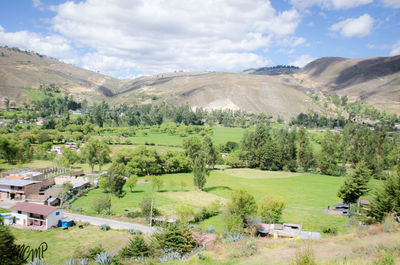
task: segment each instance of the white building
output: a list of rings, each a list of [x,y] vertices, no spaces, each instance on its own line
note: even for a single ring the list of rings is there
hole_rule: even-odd
[[[63,210],[52,206],[24,202],[20,202],[11,208],[14,219],[14,224],[25,227],[35,229],[42,230],[46,230],[52,227],[52,226],[57,227],[60,220],[64,217]]]

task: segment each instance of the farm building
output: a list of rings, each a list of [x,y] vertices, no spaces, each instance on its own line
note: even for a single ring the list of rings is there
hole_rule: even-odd
[[[30,195],[39,193],[39,191],[41,187],[41,182],[39,181],[16,179],[8,180],[10,179],[3,179],[1,180],[0,181],[0,200],[20,200],[20,201],[24,200]]]
[[[12,213],[11,213],[14,218],[14,224],[20,226],[40,230],[46,230],[54,226],[55,228],[59,223],[59,221],[63,219],[63,210],[55,207],[44,205],[37,204],[33,203],[22,202],[15,205],[16,206],[11,207]]]

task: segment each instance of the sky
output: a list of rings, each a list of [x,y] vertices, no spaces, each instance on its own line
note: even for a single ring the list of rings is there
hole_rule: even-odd
[[[400,54],[400,0],[200,0],[87,0],[83,1],[49,0],[5,0],[1,2],[0,17],[0,46],[16,47],[46,55],[71,64],[119,78],[133,78],[138,76],[179,71],[215,71],[240,72],[245,69],[286,64],[302,67],[316,58],[333,56],[351,58],[383,56],[391,56]]]

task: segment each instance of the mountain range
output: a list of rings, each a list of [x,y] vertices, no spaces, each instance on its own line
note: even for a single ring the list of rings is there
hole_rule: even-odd
[[[71,65],[33,52],[22,51],[16,48],[0,47],[0,99],[7,97],[18,105],[30,101],[28,91],[37,89],[41,84],[46,85],[51,84],[72,95],[78,100],[87,99],[89,103],[104,100],[113,105],[124,103],[153,103],[188,104],[194,108],[199,107],[207,109],[232,109],[258,113],[262,112],[286,118],[294,116],[309,109],[322,110],[323,106],[311,99],[310,94],[326,95],[332,93],[348,96],[349,101],[361,101],[392,113],[400,113],[400,56],[351,59],[336,57],[327,57],[318,59],[301,68],[264,68],[247,70],[241,73],[225,72],[178,72],[139,77],[135,79],[118,79]]]

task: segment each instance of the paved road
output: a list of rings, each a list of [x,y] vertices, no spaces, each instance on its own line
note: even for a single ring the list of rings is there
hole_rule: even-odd
[[[125,222],[118,221],[110,219],[95,217],[76,214],[68,213],[64,212],[64,216],[68,217],[76,221],[88,222],[93,225],[97,225],[99,226],[103,224],[108,224],[111,228],[116,229],[135,229],[147,234],[153,234],[155,231],[155,229],[144,225]]]

